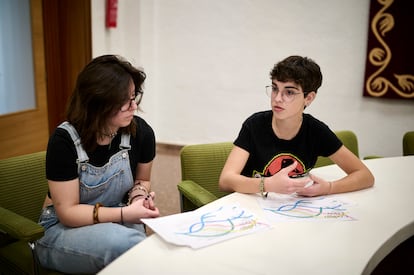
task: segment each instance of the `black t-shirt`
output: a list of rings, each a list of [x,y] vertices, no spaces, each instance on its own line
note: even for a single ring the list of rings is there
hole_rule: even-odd
[[[241,174],[249,177],[256,176],[269,176],[274,174],[284,167],[287,166],[297,159],[298,163],[295,170],[288,175],[304,173],[315,165],[318,156],[329,156],[337,151],[342,145],[342,143],[335,134],[327,125],[315,118],[309,114],[303,114],[303,121],[300,129],[298,133],[293,139],[289,140],[279,139],[272,130],[272,111],[269,110],[256,113],[247,118],[243,124],[239,134],[233,144],[240,147],[249,152],[249,158]]]
[[[46,157],[46,173],[47,179],[57,181],[63,181],[72,180],[78,177],[78,169],[76,160],[78,158],[75,146],[68,132],[64,129],[60,128],[56,129],[49,139]],[[135,138],[131,134],[130,143],[132,149],[128,150],[132,174],[135,179],[136,168],[138,163],[147,163],[153,160],[155,156],[155,135],[151,126],[147,124],[145,120],[137,116],[133,116],[137,125]],[[92,152],[87,152],[89,159],[89,163],[95,166],[100,167],[106,164],[111,156],[120,151],[121,133],[115,136],[110,145],[98,145],[96,149]]]

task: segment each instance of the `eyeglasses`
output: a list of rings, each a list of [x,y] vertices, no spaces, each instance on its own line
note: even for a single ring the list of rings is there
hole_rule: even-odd
[[[142,92],[138,92],[138,94],[134,97],[130,98],[130,100],[122,106],[120,110],[121,112],[125,112],[131,110],[134,102],[137,106],[140,104],[142,97],[143,93]]]
[[[267,85],[269,86],[265,86],[266,92],[267,95],[270,96],[272,95],[277,96],[278,93],[281,92],[281,96],[284,102],[289,102],[293,101],[296,95],[301,94],[303,94],[300,92],[295,92],[288,89],[285,89],[281,91],[278,90],[278,87],[271,85]],[[306,97],[307,93],[303,93],[305,97]]]

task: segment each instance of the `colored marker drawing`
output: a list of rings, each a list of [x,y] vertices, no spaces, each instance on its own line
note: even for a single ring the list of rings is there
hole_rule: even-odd
[[[340,199],[332,197],[327,197],[305,198],[294,196],[290,196],[273,194],[266,199],[262,199],[259,202],[266,215],[269,220],[275,222],[291,220],[307,220],[311,221],[326,220],[354,220],[356,219],[349,214],[349,207],[351,204]]]
[[[166,241],[173,244],[192,247],[196,249],[237,237],[250,234],[271,228],[270,224],[260,219],[255,215],[236,205],[222,205],[213,207],[203,207],[193,211],[162,217],[155,219],[142,219],[143,222],[149,226]]]
[[[175,232],[178,234],[182,234],[187,236],[196,237],[219,237],[233,233],[242,232],[247,231],[253,229],[257,226],[257,219],[251,214],[247,214],[246,211],[235,206],[234,206],[226,211],[223,206],[212,212],[211,211],[201,215],[197,221],[192,224],[185,231]]]

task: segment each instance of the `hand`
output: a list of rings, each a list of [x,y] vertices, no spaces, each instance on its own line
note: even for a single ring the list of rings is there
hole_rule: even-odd
[[[306,184],[308,184],[311,179],[308,177],[290,178],[288,174],[295,169],[297,165],[297,160],[295,162],[288,166],[282,169],[270,177],[267,177],[265,181],[265,191],[287,194],[291,194],[303,189]]]
[[[149,209],[154,210],[155,210],[155,205],[154,201],[155,197],[155,192],[150,192],[144,199],[144,201],[143,206]]]
[[[145,218],[155,218],[160,216],[159,209],[155,207],[153,200],[153,196],[156,194],[153,194],[146,197],[140,197],[139,199],[135,200],[129,205],[123,208],[123,218],[124,222],[135,223],[141,223],[140,219]]]
[[[312,174],[309,174],[309,180],[313,180],[313,184],[310,186],[305,188],[301,188],[301,189],[297,191],[297,194],[303,196],[311,197],[316,196],[325,195],[330,193],[331,183],[323,179]]]

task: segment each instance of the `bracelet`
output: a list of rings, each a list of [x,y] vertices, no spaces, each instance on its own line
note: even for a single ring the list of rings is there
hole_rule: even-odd
[[[100,223],[98,215],[99,206],[100,207],[104,205],[100,203],[96,203],[93,210],[93,223],[95,224]]]
[[[149,194],[145,193],[144,193],[137,191],[138,192],[134,192],[130,194],[129,193],[128,200],[128,201],[132,201],[133,199],[134,198],[138,196],[146,196]]]
[[[134,196],[130,198],[129,197],[128,204],[129,206],[133,201],[135,199],[139,197],[144,197],[147,195],[142,194],[138,194]]]
[[[262,175],[261,177],[260,183],[259,185],[260,193],[263,198],[267,197],[268,193],[268,192],[265,193],[264,179],[265,179]]]
[[[332,182],[331,181],[327,182],[329,183],[329,190],[327,194],[327,195],[331,194],[332,188]]]
[[[123,217],[123,207],[121,207],[121,224],[124,224]]]
[[[135,195],[133,194],[138,194],[136,193],[141,194],[148,195],[148,193],[143,189],[133,188],[135,189],[131,189],[129,193],[128,191],[128,197],[131,197]]]
[[[139,190],[144,191],[147,195],[148,193],[148,192],[146,188],[141,185],[138,185],[134,187],[133,190],[134,191],[138,189]]]
[[[148,194],[148,190],[143,186],[142,186],[140,181],[138,181],[138,182],[134,184],[133,188],[130,188],[132,189],[128,192],[128,196],[131,196],[132,193],[137,190],[141,190],[145,192],[147,194]]]
[[[138,188],[141,190],[145,190],[145,191],[147,194],[150,193],[150,185],[148,189],[143,183],[142,185],[141,181],[139,181],[135,183],[135,186],[139,186]]]

